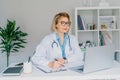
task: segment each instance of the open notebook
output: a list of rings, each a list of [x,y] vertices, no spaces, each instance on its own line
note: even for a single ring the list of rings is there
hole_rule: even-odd
[[[58,72],[62,71],[66,71],[67,70],[66,67],[63,67],[57,70],[55,70],[46,66],[40,66],[36,68],[38,68],[38,69],[46,73]]]
[[[21,66],[16,66],[14,67],[7,67],[2,73],[2,75],[16,75],[16,76],[21,74],[21,73],[23,69],[23,67]]]

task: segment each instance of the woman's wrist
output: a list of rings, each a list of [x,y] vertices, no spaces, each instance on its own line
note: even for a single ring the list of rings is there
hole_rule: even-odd
[[[64,59],[64,64],[67,64],[68,62],[67,58],[66,57],[62,59]]]
[[[65,58],[64,63],[67,64],[68,62],[67,58],[66,60]]]

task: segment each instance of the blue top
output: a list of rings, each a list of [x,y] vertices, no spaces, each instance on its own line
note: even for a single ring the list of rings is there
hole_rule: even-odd
[[[67,33],[65,33],[64,36],[64,41],[62,46],[61,41],[61,40],[59,35],[57,34],[56,33],[57,40],[60,46],[62,53],[63,60],[64,59],[66,59],[65,47],[68,40],[69,40],[68,37]]]

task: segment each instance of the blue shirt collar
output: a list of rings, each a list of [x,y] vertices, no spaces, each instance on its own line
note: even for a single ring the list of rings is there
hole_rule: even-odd
[[[64,33],[64,40],[67,40],[69,38],[68,33]],[[56,39],[58,40],[59,39],[60,41],[60,37],[58,33],[56,33]]]

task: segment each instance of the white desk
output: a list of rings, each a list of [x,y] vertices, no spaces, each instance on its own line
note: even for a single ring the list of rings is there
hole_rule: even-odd
[[[92,80],[96,79],[94,80],[120,80],[120,63],[115,62],[113,68],[108,69],[95,72],[86,74],[80,74],[80,73],[69,70],[61,72],[49,73],[45,73],[39,70],[34,67],[33,68],[32,73],[27,74],[23,73],[22,72],[21,76],[4,76],[0,75],[0,80],[79,80],[83,79],[81,80],[87,79]]]

